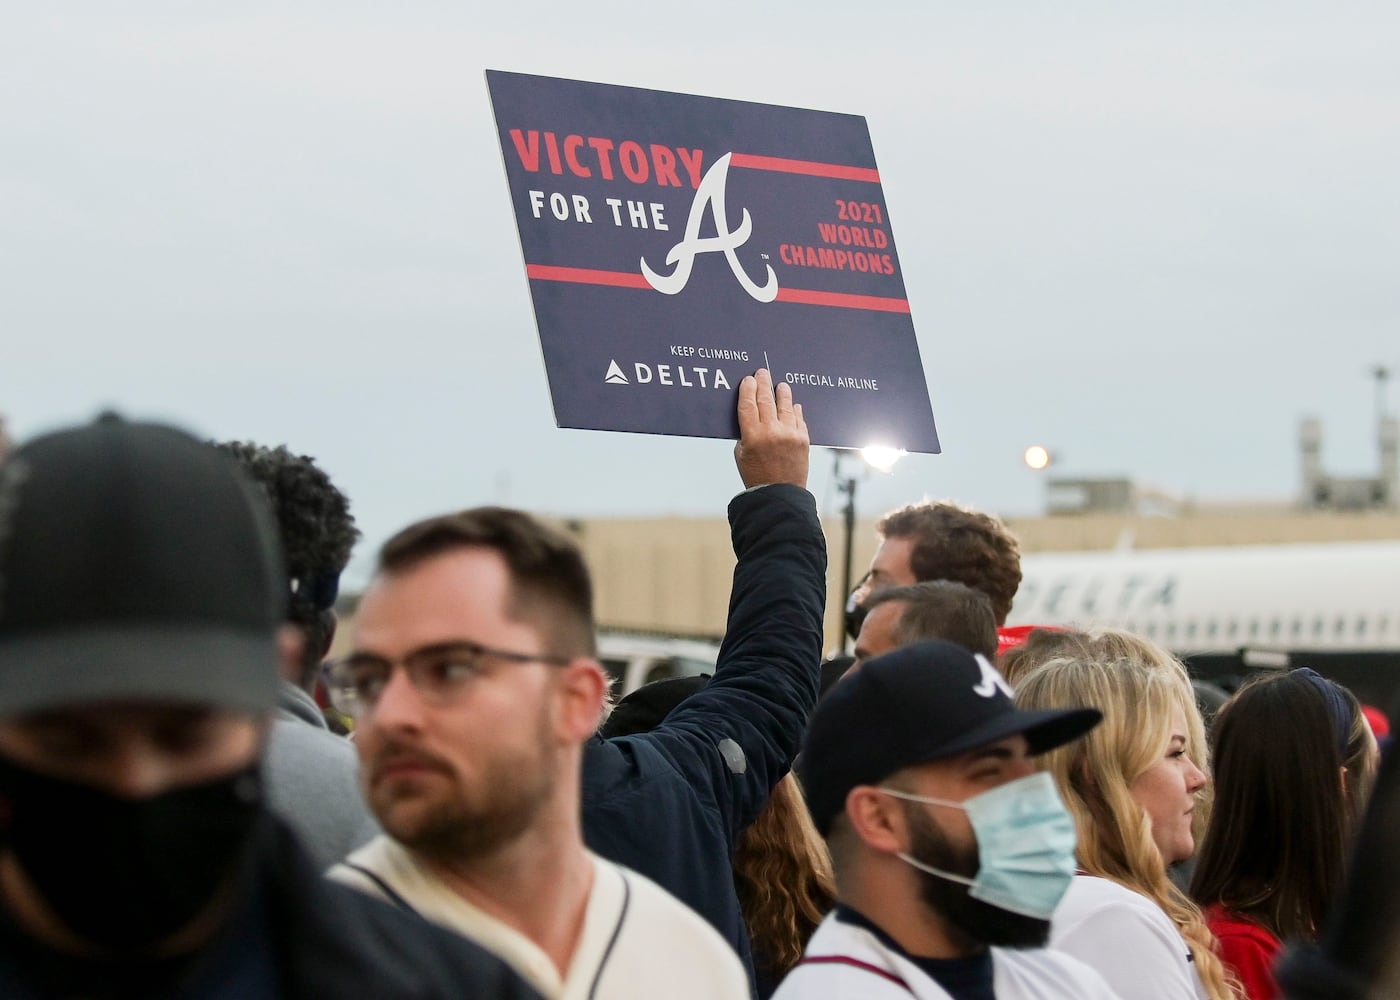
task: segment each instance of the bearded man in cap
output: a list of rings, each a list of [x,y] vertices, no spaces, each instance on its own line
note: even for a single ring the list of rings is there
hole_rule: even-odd
[[[837,685],[817,707],[798,767],[814,822],[830,846],[839,903],[813,935],[801,963],[783,980],[774,1000],[850,997],[1027,1000],[1050,998],[1101,1000],[1115,996],[1097,973],[1075,959],[1045,949],[1050,916],[1074,874],[1075,829],[1048,773],[1036,773],[1031,757],[1087,733],[1102,717],[1093,709],[1028,712],[1015,708],[1008,687],[987,658],[946,641],[928,641],[872,658]]]
[[[90,426],[37,438],[0,463],[0,995],[10,1000],[37,998],[279,998],[360,996],[382,998],[534,997],[533,993],[493,956],[416,918],[322,880],[290,833],[264,809],[259,760],[279,691],[279,629],[285,604],[275,533],[265,504],[230,459],[176,429],[105,416]]]

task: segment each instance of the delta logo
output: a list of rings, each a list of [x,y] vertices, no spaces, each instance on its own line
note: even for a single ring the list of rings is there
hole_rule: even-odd
[[[717,367],[687,366],[668,364],[650,364],[639,362],[631,363],[631,377],[615,359],[611,359],[604,377],[603,382],[612,385],[630,385],[655,384],[663,386],[694,388],[708,388],[728,390],[732,387],[723,370]]]

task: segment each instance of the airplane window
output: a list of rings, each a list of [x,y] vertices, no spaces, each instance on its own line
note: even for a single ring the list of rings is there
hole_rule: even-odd
[[[1212,618],[1206,625],[1206,634],[1208,638],[1215,639],[1218,633],[1218,622]]]
[[[1197,622],[1194,619],[1185,626],[1185,637],[1189,639],[1195,639],[1197,631]]]
[[[1129,621],[1125,623],[1124,627],[1127,632],[1133,633],[1137,633],[1137,628],[1136,623],[1132,621]]]
[[[1259,620],[1255,619],[1249,622],[1249,627],[1248,632],[1249,638],[1256,638],[1259,636],[1260,628],[1260,624]]]
[[[1228,622],[1227,631],[1228,637],[1233,640],[1237,635],[1239,631],[1239,624],[1237,620],[1232,619]]]
[[[1360,638],[1364,637],[1366,633],[1367,621],[1365,617],[1357,617],[1355,624],[1355,633],[1356,637]]]
[[[1378,622],[1378,632],[1385,635],[1389,630],[1390,624],[1390,620],[1388,616],[1382,616]]]
[[[1147,622],[1145,630],[1146,637],[1155,639],[1157,631],[1157,626],[1155,622]]]
[[[1344,618],[1340,616],[1335,620],[1334,631],[1334,635],[1339,638],[1345,634],[1346,622]]]
[[[1291,634],[1294,639],[1301,637],[1303,630],[1303,622],[1301,617],[1296,617],[1292,620],[1291,627]]]
[[[1321,638],[1325,628],[1323,618],[1319,616],[1314,619],[1313,624],[1313,636],[1316,638]]]
[[[1176,631],[1176,623],[1169,621],[1166,626],[1165,633],[1165,637],[1168,641],[1175,639]]]
[[[1281,629],[1281,621],[1277,618],[1275,618],[1270,622],[1269,633],[1271,637],[1276,638],[1280,635]]]

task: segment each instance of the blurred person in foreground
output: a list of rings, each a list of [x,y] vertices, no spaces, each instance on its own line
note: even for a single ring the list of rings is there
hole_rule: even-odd
[[[335,667],[333,689],[357,708],[356,740],[368,800],[387,833],[334,869],[334,877],[392,899],[481,942],[506,958],[549,997],[648,998],[740,998],[750,995],[749,969],[716,930],[652,881],[584,845],[589,811],[622,828],[610,835],[646,837],[635,849],[685,885],[704,880],[707,893],[736,901],[730,857],[738,831],[758,813],[784,771],[814,695],[822,606],[788,593],[793,586],[821,594],[824,547],[803,537],[821,534],[805,483],[809,448],[806,424],[785,383],[775,391],[765,369],[739,383],[736,460],[746,491],[730,506],[739,558],[728,633],[712,681],[650,733],[606,740],[596,735],[605,707],[608,676],[596,659],[591,584],[580,552],[571,540],[520,512],[488,507],[419,522],[389,540],[359,608],[353,652]],[[755,579],[750,545],[779,555]],[[776,568],[807,560],[809,573],[793,581],[778,577]]]
[[[1033,756],[1079,738],[1096,724],[1100,713],[1088,708],[1025,713],[1013,706],[1007,686],[987,659],[948,642],[919,642],[871,660],[836,686],[817,708],[798,767],[814,824],[827,838],[837,878],[838,905],[815,932],[800,963],[780,985],[775,1000],[818,998],[1074,998],[1114,998],[1098,974],[1073,958],[1045,948],[1051,914],[1074,874],[1074,826],[1048,775],[1035,773]]]
[[[314,695],[323,661],[334,639],[337,623],[334,609],[340,578],[359,534],[345,496],[310,456],[292,454],[285,446],[270,448],[245,442],[218,444],[263,491],[274,514],[285,559],[284,588],[286,622],[294,628],[298,647],[284,668],[275,717],[264,762],[268,803],[293,826],[319,868],[326,869],[372,838],[378,831],[359,791],[356,754],[349,741],[331,731]]]
[[[1191,884],[1191,895],[1204,909],[1208,924],[1220,943],[1223,961],[1236,973],[1249,1000],[1271,1000],[1281,995],[1271,969],[1284,941],[1315,941],[1336,894],[1340,891],[1355,831],[1363,814],[1379,759],[1377,747],[1359,703],[1350,692],[1306,667],[1289,672],[1263,675],[1245,685],[1220,711],[1213,734],[1215,805]]]
[[[323,880],[291,834],[265,808],[259,762],[279,688],[279,663],[296,643],[280,628],[285,608],[275,531],[260,496],[229,459],[178,430],[105,416],[92,425],[36,438],[0,464],[0,996],[7,998],[150,998],[227,1000],[314,997],[437,998],[534,996],[502,962],[466,941]]]
[[[1146,1000],[1227,1000],[1235,996],[1233,983],[1216,952],[1216,943],[1197,906],[1168,880],[1167,866],[1190,858],[1195,850],[1193,819],[1208,777],[1194,761],[1203,750],[1192,742],[1201,729],[1194,694],[1186,678],[1172,670],[1130,659],[1052,659],[1023,675],[1016,687],[1015,702],[1022,708],[1039,711],[1089,704],[1103,711],[1103,722],[1081,741],[1050,751],[1037,763],[1051,774],[1074,819],[1078,835],[1078,871],[1053,916],[1050,945],[1092,965],[1121,995]]]

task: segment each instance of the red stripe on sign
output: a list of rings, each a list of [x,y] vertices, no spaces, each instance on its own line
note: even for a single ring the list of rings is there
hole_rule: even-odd
[[[641,273],[630,273],[568,267],[527,264],[527,277],[533,279],[646,289],[651,287]]]
[[[882,297],[789,288],[780,288],[776,301],[802,304],[892,312],[909,313],[910,307],[907,300]],[[531,264],[527,266],[527,276],[532,279],[643,289],[651,289],[650,285],[642,274],[569,267]]]
[[[891,312],[910,313],[910,307],[907,300],[873,296],[826,292],[802,289],[780,288],[776,301],[816,305]]]
[[[874,183],[880,183],[879,170],[835,164],[733,153],[730,160],[731,166],[761,170],[826,177]]]

